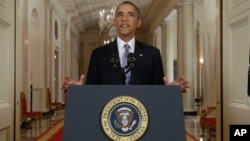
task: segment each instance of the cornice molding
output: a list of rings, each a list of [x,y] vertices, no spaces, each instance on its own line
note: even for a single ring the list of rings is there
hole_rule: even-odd
[[[164,23],[172,23],[175,18],[176,18],[177,14],[177,10],[175,9],[173,9],[169,15],[164,19]]]

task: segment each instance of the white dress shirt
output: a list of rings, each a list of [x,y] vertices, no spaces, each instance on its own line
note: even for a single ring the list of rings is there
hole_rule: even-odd
[[[117,43],[119,55],[121,65],[122,63],[122,55],[124,54],[125,50],[124,45],[127,44],[130,46],[129,51],[130,53],[134,53],[135,43],[135,38],[133,38],[128,42],[127,43],[123,41],[123,40],[118,37],[117,38]]]

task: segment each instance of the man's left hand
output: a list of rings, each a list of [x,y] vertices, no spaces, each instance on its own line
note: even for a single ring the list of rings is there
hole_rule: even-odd
[[[170,84],[165,76],[164,78],[163,76],[163,78],[165,85],[180,85],[181,87],[181,92],[186,93],[187,92],[187,88],[190,88],[191,87],[189,81],[187,80],[182,76],[183,77],[180,77],[172,82]]]

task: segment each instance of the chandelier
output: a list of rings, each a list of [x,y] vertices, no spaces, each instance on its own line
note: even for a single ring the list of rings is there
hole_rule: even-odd
[[[111,8],[109,13],[108,11],[107,14],[105,10],[100,11],[99,14],[100,15],[99,20],[99,31],[100,33],[104,32],[108,32],[108,36],[110,36],[113,40],[117,35],[116,29],[113,25],[113,20],[115,17],[116,3],[114,3]]]

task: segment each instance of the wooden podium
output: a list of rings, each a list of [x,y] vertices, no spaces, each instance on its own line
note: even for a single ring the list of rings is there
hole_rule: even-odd
[[[108,141],[112,140],[129,141],[135,140],[148,141],[186,141],[184,119],[184,114],[182,104],[182,98],[179,86],[157,86],[149,85],[151,86],[137,85],[128,86],[120,85],[86,85],[82,86],[69,86],[65,115],[65,120],[63,138],[64,141],[74,141],[78,140],[89,141]]]

